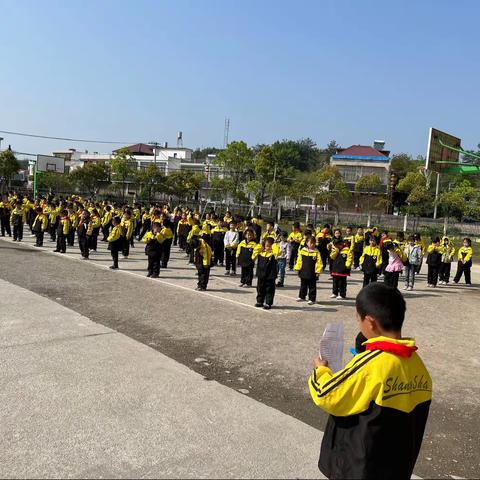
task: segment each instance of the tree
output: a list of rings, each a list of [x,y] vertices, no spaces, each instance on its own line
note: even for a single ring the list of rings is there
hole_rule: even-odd
[[[284,140],[275,142],[271,146],[278,161],[285,165],[301,171],[311,171],[321,166],[321,158],[320,151],[313,140],[307,138],[295,141],[291,140]]]
[[[14,153],[10,150],[6,150],[0,153],[0,183],[2,186],[2,191],[4,185],[10,187],[12,177],[21,169],[21,165],[16,158]]]
[[[140,188],[140,195],[151,201],[157,192],[161,192],[165,191],[166,177],[158,168],[154,163],[150,163],[146,168],[138,170],[134,173],[135,182]]]
[[[253,194],[256,205],[262,205],[266,196],[270,196],[271,202],[271,206],[279,197],[285,193],[285,187],[291,183],[291,180],[294,175],[294,169],[284,164],[281,158],[276,155],[274,149],[270,146],[263,146],[255,158],[253,170],[254,178],[247,183],[246,188],[247,192]]]
[[[457,220],[462,221],[465,216],[475,216],[475,210],[477,209],[479,195],[474,187],[473,188],[468,180],[463,180],[450,190],[440,194],[438,200],[438,205],[447,219],[454,216]],[[473,209],[468,207],[472,205]]]
[[[170,196],[174,196],[183,199],[187,199],[192,197],[200,190],[203,179],[203,175],[185,170],[185,171],[172,171],[165,179],[163,190]]]
[[[198,160],[203,159],[207,157],[207,155],[212,154],[216,155],[222,151],[223,150],[215,147],[207,147],[201,149],[197,148],[192,154],[192,159],[194,160]]]
[[[127,147],[119,149],[115,152],[114,156],[109,163],[113,181],[121,183],[122,187],[122,202],[125,198],[125,192],[128,181],[132,179],[132,176],[136,170],[136,163],[129,150]]]
[[[359,177],[355,185],[355,191],[358,195],[360,200],[364,202],[368,215],[367,226],[370,227],[372,208],[374,204],[380,205],[384,199],[383,196],[379,198],[379,195],[382,191],[382,184],[380,178],[377,174],[370,174]]]
[[[229,144],[227,148],[218,154],[214,162],[217,165],[223,170],[225,185],[228,185],[230,194],[234,201],[242,202],[246,202],[247,198],[245,194],[245,184],[252,178],[253,162],[253,152],[244,141],[234,141]]]
[[[70,192],[72,187],[72,174],[63,174],[55,172],[37,172],[37,184],[39,189],[43,190],[47,190],[55,192]]]
[[[414,160],[410,155],[403,153],[393,155],[391,160],[390,169],[391,173],[395,174],[397,181],[404,179],[408,172],[413,172],[418,171],[418,168],[425,164],[424,160]]]
[[[408,213],[418,217],[423,214],[427,214],[432,211],[433,201],[433,195],[429,188],[427,188],[425,177],[418,171],[416,172],[408,172],[406,176],[398,183],[397,190],[408,193],[406,200],[407,207],[406,209]]]
[[[91,195],[96,196],[98,193],[101,186],[110,184],[110,168],[104,163],[87,163],[81,168],[75,169],[70,175],[71,180],[81,191],[86,191]]]
[[[300,200],[303,197],[309,197],[312,201],[312,206],[316,207],[320,205],[332,206],[335,210],[338,218],[342,203],[348,198],[350,194],[346,185],[337,167],[331,165],[327,165],[314,172],[303,172],[297,175],[297,179],[289,193]]]
[[[321,150],[323,152],[321,153],[327,154],[329,158],[333,155],[335,155],[337,151],[337,150],[341,148],[339,144],[334,140],[331,140],[327,145],[327,147],[326,148]]]

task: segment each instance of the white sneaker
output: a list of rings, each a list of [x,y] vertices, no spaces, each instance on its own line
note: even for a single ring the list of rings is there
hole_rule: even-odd
[[[339,295],[335,298],[338,300],[343,300],[343,297],[340,295]]]
[[[408,286],[405,286],[403,290],[408,290]]]
[[[336,298],[338,297],[334,294],[331,294],[330,298]]]
[[[409,286],[407,289],[407,291],[412,291],[413,289],[413,287]]]
[[[296,299],[297,302],[303,302],[306,300],[304,299],[303,299],[299,297],[299,298]]]
[[[310,300],[306,303],[309,305],[313,305],[316,303],[314,301]]]

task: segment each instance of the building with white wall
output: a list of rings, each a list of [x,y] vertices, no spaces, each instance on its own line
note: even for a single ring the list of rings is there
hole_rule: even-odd
[[[375,141],[374,146],[354,145],[344,149],[338,149],[335,155],[331,156],[331,164],[337,167],[344,181],[347,185],[350,191],[355,191],[355,185],[359,178],[365,175],[376,174],[380,178],[381,184],[385,192],[387,191],[389,182],[390,159],[388,150],[384,150],[385,141]]]

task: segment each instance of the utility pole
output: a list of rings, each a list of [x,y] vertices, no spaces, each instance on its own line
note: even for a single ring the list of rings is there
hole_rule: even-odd
[[[160,145],[160,143],[156,142],[149,142],[149,145],[153,147],[154,157],[154,164],[156,168],[157,162],[156,163],[157,156],[157,149]]]

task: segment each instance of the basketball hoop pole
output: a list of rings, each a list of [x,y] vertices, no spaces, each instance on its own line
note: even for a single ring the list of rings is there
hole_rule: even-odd
[[[435,172],[437,173],[436,186],[435,196],[434,207],[433,218],[436,219],[437,217],[437,212],[438,200],[440,185],[440,174],[439,172]]]

